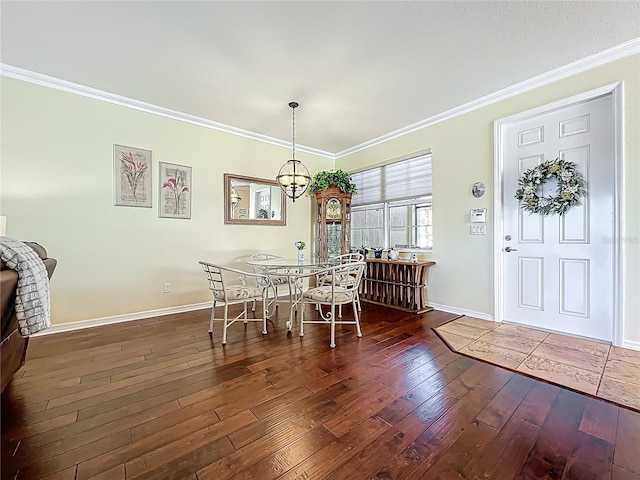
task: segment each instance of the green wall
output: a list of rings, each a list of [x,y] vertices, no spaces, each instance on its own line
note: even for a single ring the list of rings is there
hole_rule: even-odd
[[[52,323],[57,324],[164,309],[210,301],[211,294],[198,261],[203,260],[248,268],[241,258],[249,254],[265,251],[291,257],[295,256],[294,242],[299,239],[311,244],[311,198],[306,196],[294,203],[287,201],[287,226],[260,226],[226,225],[223,221],[223,176],[225,172],[274,179],[280,167],[291,155],[290,149],[1,76],[0,212],[7,217],[7,236],[41,243],[59,263],[51,283]],[[124,145],[152,150],[153,209],[113,206],[113,144]],[[192,166],[192,220],[158,218],[158,165],[160,161]],[[312,171],[333,168],[334,160],[299,152],[298,156]],[[172,293],[163,294],[164,282],[172,283]]]
[[[494,122],[502,118],[619,81],[624,81],[624,183],[622,221],[623,229],[623,316],[625,341],[640,342],[640,221],[640,122],[639,114],[640,98],[640,55],[634,55],[492,104],[465,114],[431,125],[406,135],[338,159],[335,167],[351,171],[427,148],[432,149],[433,169],[434,243],[433,258],[437,263],[430,275],[429,296],[430,302],[491,317],[494,311],[494,238],[493,234],[494,156]],[[471,208],[488,208],[487,236],[470,236],[468,215]],[[473,198],[470,188],[477,180],[487,184],[487,191],[481,199]]]
[[[42,243],[60,263],[51,284],[53,323],[57,324],[180,307],[210,301],[210,295],[197,262],[202,259],[244,267],[243,257],[263,250],[287,256],[293,255],[293,241],[300,239],[311,245],[313,220],[310,197],[288,204],[288,219],[286,227],[254,227],[223,224],[223,173],[228,172],[271,179],[291,153],[288,149],[254,140],[1,76],[0,214],[8,216],[8,236]],[[493,315],[493,207],[494,121],[511,115],[619,81],[624,81],[624,93],[623,290],[624,338],[640,345],[640,128],[640,56],[636,54],[427,127],[336,160],[299,152],[299,158],[314,172],[335,167],[349,171],[430,148],[433,156],[434,245],[433,258],[437,263],[430,275],[429,299],[436,304],[489,317]],[[153,209],[113,206],[113,143],[153,150]],[[193,166],[192,220],[159,219],[157,211],[158,161]],[[487,236],[469,236],[468,209],[488,208]],[[488,188],[481,200],[471,196],[471,185],[482,180]],[[162,294],[162,284],[172,282],[172,294]]]

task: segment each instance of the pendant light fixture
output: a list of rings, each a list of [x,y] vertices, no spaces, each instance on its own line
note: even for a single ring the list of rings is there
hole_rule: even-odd
[[[279,185],[286,195],[294,201],[304,194],[308,188],[310,184],[311,177],[308,170],[300,161],[295,159],[295,109],[300,105],[295,102],[290,102],[288,106],[292,108],[292,159],[288,160],[280,169],[276,178]]]
[[[234,212],[239,203],[242,199],[235,187],[231,187],[230,199],[232,214],[232,218],[234,214]]]

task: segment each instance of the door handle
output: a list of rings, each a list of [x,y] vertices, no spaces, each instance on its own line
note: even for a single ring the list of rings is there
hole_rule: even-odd
[[[504,251],[508,253],[510,252],[517,251],[517,249],[507,246],[504,250],[506,250]]]

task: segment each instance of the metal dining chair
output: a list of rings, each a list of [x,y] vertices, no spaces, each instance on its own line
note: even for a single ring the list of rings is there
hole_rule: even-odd
[[[303,292],[299,302],[303,306],[300,310],[300,337],[304,336],[304,324],[330,324],[330,347],[335,348],[335,324],[351,324],[356,325],[357,337],[362,336],[359,320],[357,304],[358,289],[365,267],[365,261],[360,261],[341,264],[320,270],[311,274],[301,275],[300,278],[313,275],[320,280],[318,285]],[[336,320],[336,309],[347,304],[352,304],[354,320]],[[314,304],[319,306],[319,314],[322,320],[304,320],[304,304]],[[329,307],[327,312],[322,311],[324,305]]]
[[[278,308],[278,303],[286,302],[285,300],[279,301],[278,286],[287,286],[290,290],[289,277],[285,275],[280,276],[276,275],[269,275],[272,287],[273,287],[275,298],[274,296],[275,307]],[[258,261],[276,259],[283,258],[279,256],[267,253],[257,253],[259,254],[254,254],[249,257],[251,261]],[[266,274],[266,269],[258,265],[253,264],[253,271],[257,274]],[[256,278],[256,283],[260,285],[260,281]]]
[[[267,321],[268,289],[273,288],[269,276],[264,274],[247,272],[237,269],[200,261],[201,265],[213,294],[213,302],[208,333],[213,336],[213,325],[215,320],[223,321],[222,345],[227,344],[227,328],[242,317],[244,325],[251,321],[262,322],[262,334],[267,335]],[[262,301],[262,318],[248,318],[248,303],[253,302],[252,311],[255,311],[255,300]],[[236,317],[230,320],[228,316],[228,305],[242,303],[244,308]],[[219,319],[215,318],[215,309],[218,303],[224,303],[224,309],[223,318]],[[256,279],[256,286],[248,285],[244,282],[247,277]],[[237,276],[239,283],[230,282],[226,277]]]
[[[364,262],[364,255],[356,252],[353,253],[349,253],[337,256],[333,261],[338,264],[342,264],[358,262]],[[332,278],[330,274],[323,279],[319,278],[317,280],[317,284],[321,284],[325,281],[328,285],[332,282]],[[359,292],[356,292],[356,302],[358,311],[361,311],[361,307],[359,295]],[[340,305],[339,309],[338,316],[342,318],[342,308]]]

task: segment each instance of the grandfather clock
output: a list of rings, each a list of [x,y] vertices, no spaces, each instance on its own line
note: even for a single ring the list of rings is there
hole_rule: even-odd
[[[318,263],[330,262],[338,256],[349,252],[350,242],[350,222],[351,194],[342,193],[338,187],[331,185],[330,187],[315,192],[317,218],[316,233],[316,255]]]

